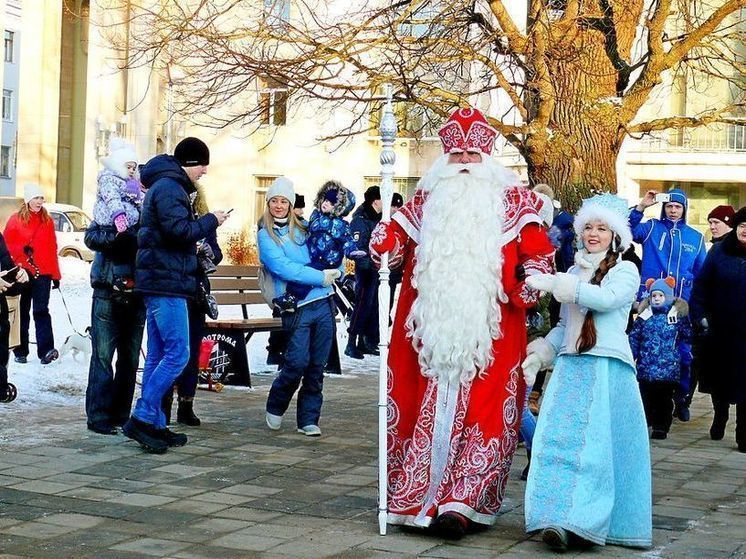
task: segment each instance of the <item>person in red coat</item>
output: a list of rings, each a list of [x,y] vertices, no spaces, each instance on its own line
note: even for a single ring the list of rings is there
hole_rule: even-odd
[[[37,354],[42,364],[48,364],[59,357],[59,352],[55,349],[51,318],[48,307],[51,287],[58,288],[61,277],[57,254],[58,250],[53,220],[44,207],[44,193],[37,184],[26,184],[24,190],[24,202],[19,211],[10,217],[5,227],[4,236],[11,256],[16,264],[27,271],[30,280],[21,292],[20,307],[21,329],[21,344],[14,349],[15,361],[19,363],[26,363],[29,350],[30,311],[33,302],[33,313],[36,331]]]
[[[497,133],[476,109],[459,109],[439,131],[445,153],[421,181],[412,199],[394,214],[390,223],[380,223],[372,233],[370,248],[375,260],[388,251],[392,269],[403,265],[403,279],[390,342],[388,390],[388,523],[429,528],[441,536],[454,539],[494,524],[504,496],[509,470],[519,437],[519,427],[526,386],[520,368],[526,353],[526,309],[537,303],[540,294],[524,283],[527,274],[552,272],[554,249],[545,233],[540,215],[544,201],[533,192],[520,186],[518,177],[489,157]]]

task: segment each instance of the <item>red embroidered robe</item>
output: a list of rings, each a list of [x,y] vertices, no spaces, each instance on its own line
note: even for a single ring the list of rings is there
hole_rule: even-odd
[[[371,236],[371,252],[375,260],[386,250],[393,268],[403,263],[403,279],[390,343],[388,387],[388,503],[389,523],[428,526],[436,516],[454,510],[481,524],[493,524],[501,504],[512,459],[517,443],[525,386],[520,370],[526,347],[525,310],[537,302],[538,294],[516,279],[516,267],[521,263],[528,274],[552,272],[554,250],[541,226],[538,210],[543,202],[533,192],[521,187],[506,188],[502,281],[509,302],[501,305],[501,338],[493,342],[494,364],[468,384],[452,383],[422,376],[416,351],[407,335],[405,322],[417,296],[412,280],[424,201],[428,193],[417,191],[413,199],[393,215],[390,224],[380,223]]]

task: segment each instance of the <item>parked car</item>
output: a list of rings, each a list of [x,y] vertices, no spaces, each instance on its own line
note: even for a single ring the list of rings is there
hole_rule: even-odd
[[[54,222],[58,246],[59,256],[70,256],[82,259],[87,262],[91,262],[94,257],[93,252],[84,245],[84,234],[86,229],[91,222],[91,218],[81,209],[75,206],[66,204],[50,204],[44,204]]]

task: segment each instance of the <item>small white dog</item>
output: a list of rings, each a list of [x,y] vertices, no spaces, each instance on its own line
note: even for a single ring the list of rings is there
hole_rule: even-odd
[[[90,327],[85,328],[85,334],[75,333],[72,334],[66,338],[59,351],[60,358],[70,352],[75,361],[78,354],[83,354],[86,363],[90,361],[90,355],[92,351],[92,343],[90,333]]]

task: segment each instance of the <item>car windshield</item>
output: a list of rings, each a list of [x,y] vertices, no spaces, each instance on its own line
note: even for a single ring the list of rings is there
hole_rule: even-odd
[[[86,214],[82,212],[74,211],[64,212],[69,219],[73,226],[75,231],[78,232],[85,231],[91,222],[90,218]]]

